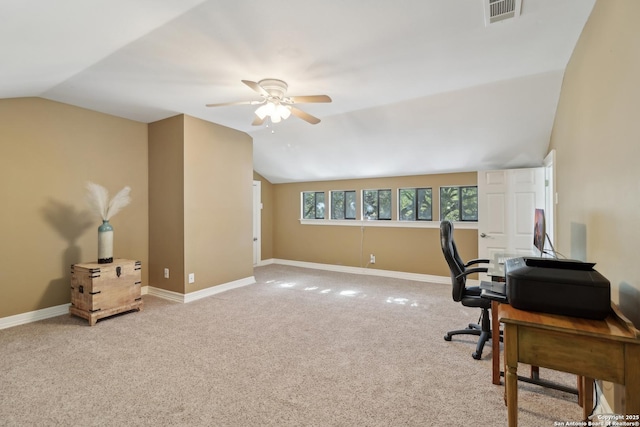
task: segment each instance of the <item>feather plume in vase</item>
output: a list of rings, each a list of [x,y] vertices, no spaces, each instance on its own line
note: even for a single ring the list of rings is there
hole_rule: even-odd
[[[126,186],[121,190],[109,201],[108,191],[103,187],[89,181],[86,186],[88,191],[87,194],[87,201],[91,210],[103,220],[103,224],[98,229],[98,264],[105,264],[114,262],[113,253],[113,228],[108,221],[124,207],[130,203],[130,187]]]
[[[126,186],[121,190],[110,200],[108,192],[105,188],[97,184],[90,182],[88,182],[86,186],[87,190],[87,201],[92,212],[99,216],[103,221],[107,221],[120,211],[121,209],[129,204],[131,200],[130,195],[131,187]]]

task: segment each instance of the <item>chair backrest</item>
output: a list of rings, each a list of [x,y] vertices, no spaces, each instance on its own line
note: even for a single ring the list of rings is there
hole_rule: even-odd
[[[452,296],[454,301],[461,301],[463,296],[466,284],[466,276],[459,276],[466,271],[465,270],[464,262],[461,259],[457,251],[453,237],[453,224],[447,220],[442,220],[440,226],[440,237],[443,254],[451,272],[452,284]]]

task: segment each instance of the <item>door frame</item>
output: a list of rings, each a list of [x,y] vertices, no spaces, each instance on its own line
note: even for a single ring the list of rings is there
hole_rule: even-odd
[[[555,232],[557,196],[556,181],[556,152],[553,148],[544,159],[545,177],[545,217],[546,231],[548,235],[547,243],[550,239],[551,244],[555,247],[556,241],[556,232]]]
[[[261,200],[261,181],[257,180],[253,180],[253,191],[252,195],[253,199],[253,245],[252,249],[253,255],[253,266],[258,265],[261,261],[261,211],[263,206]]]

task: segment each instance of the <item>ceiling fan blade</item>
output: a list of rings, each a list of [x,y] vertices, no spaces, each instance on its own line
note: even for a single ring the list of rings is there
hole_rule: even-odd
[[[217,107],[221,106],[238,105],[249,105],[254,101],[241,101],[239,102],[232,102],[222,103],[210,104],[206,104],[207,107]]]
[[[257,83],[252,81],[246,80],[241,80],[242,82],[261,95],[265,97],[269,97],[270,95],[264,88]]]
[[[310,96],[292,96],[288,99],[293,103],[329,103],[333,101],[329,96],[325,95],[312,95]]]
[[[263,124],[266,118],[266,116],[262,119],[256,115],[252,123],[252,126],[259,126]]]
[[[292,114],[306,121],[311,124],[315,124],[320,123],[321,120],[295,107],[291,106],[290,109]]]
[[[210,104],[206,104],[207,107],[217,107],[221,106],[240,105],[257,105],[262,104],[267,100],[255,100],[253,101],[246,101],[232,102],[222,103]]]

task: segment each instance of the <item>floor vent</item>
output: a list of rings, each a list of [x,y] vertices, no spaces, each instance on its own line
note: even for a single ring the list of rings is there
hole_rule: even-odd
[[[487,25],[507,19],[517,17],[520,15],[521,6],[522,0],[484,0],[485,10],[485,24]]]

